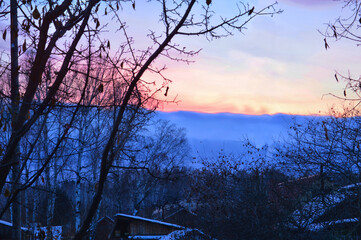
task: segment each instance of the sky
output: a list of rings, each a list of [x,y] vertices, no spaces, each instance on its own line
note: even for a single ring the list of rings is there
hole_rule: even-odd
[[[327,94],[332,93],[342,96],[344,83],[336,83],[334,76],[335,72],[358,74],[358,60],[361,55],[355,43],[343,41],[328,40],[330,47],[326,52],[321,32],[325,32],[326,24],[334,21],[338,16],[347,14],[347,10],[342,8],[342,3],[329,0],[279,0],[277,7],[283,10],[282,14],[271,16],[257,17],[247,25],[247,29],[230,37],[219,40],[209,41],[201,37],[180,41],[193,49],[202,48],[200,54],[193,58],[195,62],[188,65],[180,63],[169,63],[166,74],[173,82],[170,86],[168,100],[176,97],[177,103],[164,104],[160,109],[164,111],[178,111],[182,110],[213,113],[224,112],[259,115],[280,113],[308,115],[313,114],[327,114],[329,108],[341,103],[336,99]],[[271,2],[267,0],[261,1],[251,1],[250,5],[255,4],[257,9]],[[226,14],[232,12],[232,7],[222,6],[221,11]]]
[[[328,40],[330,48],[325,50],[322,32],[325,32],[326,26],[340,16],[347,16],[348,12],[343,6],[342,1],[326,0],[279,0],[276,8],[282,9],[283,13],[272,16],[259,16],[250,21],[242,33],[237,32],[226,38],[209,41],[204,37],[177,37],[173,40],[188,49],[196,50],[202,49],[200,53],[189,59],[194,62],[190,64],[160,60],[161,64],[166,64],[168,69],[164,74],[168,78],[172,80],[166,100],[170,101],[175,99],[177,103],[165,103],[161,105],[159,110],[168,111],[192,111],[210,113],[226,112],[257,115],[278,113],[308,115],[317,114],[327,114],[330,107],[344,103],[329,95],[330,93],[342,96],[345,84],[336,82],[334,77],[335,71],[345,74],[349,72],[354,76],[358,77],[361,72],[358,68],[361,55],[355,43],[344,40],[337,41],[333,39]],[[128,24],[127,31],[134,40],[137,47],[144,49],[150,44],[146,37],[150,29],[155,30],[158,35],[163,33],[162,25],[159,21],[160,9],[155,7],[148,2],[136,1],[135,12],[129,4],[125,4],[121,15]],[[213,0],[211,6],[216,13],[225,16],[231,16],[234,12],[237,0]],[[275,2],[271,0],[251,0],[248,5],[255,6],[256,10]],[[104,38],[110,38],[113,47],[118,40],[114,31],[101,33]],[[8,44],[2,40],[0,47],[5,48]],[[149,74],[144,77],[152,80],[153,75]],[[112,22],[109,23],[111,29]]]

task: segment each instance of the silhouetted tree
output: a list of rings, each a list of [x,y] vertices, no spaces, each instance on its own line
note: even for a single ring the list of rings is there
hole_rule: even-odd
[[[210,39],[220,38],[231,35],[235,31],[242,31],[247,23],[255,17],[262,15],[272,15],[281,11],[274,9],[275,4],[268,5],[260,10],[241,2],[233,16],[219,16],[213,9],[212,1],[183,0],[175,1],[158,0],[145,3],[159,10],[156,14],[163,26],[161,31],[157,26],[148,35],[151,41],[146,49],[136,49],[133,39],[128,32],[128,28],[122,17],[122,11],[136,11],[138,2],[125,0],[109,1],[92,0],[88,1],[77,1],[65,0],[56,2],[52,1],[17,1],[19,29],[18,35],[22,43],[19,51],[23,53],[30,49],[34,50],[34,57],[27,81],[20,79],[19,95],[20,109],[13,123],[11,136],[2,144],[4,151],[0,164],[0,192],[10,192],[6,186],[8,175],[18,148],[24,137],[45,114],[51,112],[59,105],[73,104],[69,120],[63,127],[61,135],[49,150],[47,156],[23,185],[7,194],[9,202],[4,206],[5,210],[21,191],[33,185],[52,161],[63,141],[68,137],[83,106],[83,100],[87,94],[90,78],[98,78],[90,66],[101,64],[110,70],[105,82],[99,84],[93,91],[113,93],[108,103],[98,106],[112,108],[114,117],[101,153],[96,190],[81,227],[75,238],[80,240],[85,234],[99,205],[108,174],[119,151],[125,146],[130,136],[133,122],[144,108],[154,109],[158,106],[157,93],[163,91],[167,95],[170,81],[162,74],[166,67],[159,67],[154,60],[164,57],[169,60],[189,62],[189,58],[200,51],[187,51],[185,46],[180,46],[176,41],[182,37],[199,36],[203,35]],[[52,60],[52,75],[46,95],[37,101],[35,97],[41,85],[46,79],[46,66]],[[77,79],[81,94],[73,94],[74,85],[68,84],[65,80],[75,73],[85,75],[84,79]],[[153,87],[144,75],[146,72],[155,73],[160,77],[161,83]],[[0,21],[6,23],[9,7],[8,2],[1,1]],[[114,31],[116,28],[117,42],[104,39],[102,34],[107,30]],[[8,71],[6,59],[2,58],[1,76],[4,77]],[[85,71],[77,72],[74,65],[88,65]],[[0,93],[3,98],[11,95],[7,86]],[[31,152],[28,153],[29,158],[21,159],[21,163],[24,167],[30,160]],[[7,26],[3,32],[3,38],[7,39]],[[34,139],[30,144],[35,145],[38,140]],[[18,180],[24,175],[20,171]],[[10,85],[15,83],[11,78]],[[89,57],[97,55],[97,59]],[[112,24],[107,24],[112,18]],[[85,64],[91,59],[91,64]]]

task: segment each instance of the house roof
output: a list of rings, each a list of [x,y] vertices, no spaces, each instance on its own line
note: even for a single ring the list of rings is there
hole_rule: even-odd
[[[13,226],[12,223],[2,220],[0,220],[0,224],[3,225],[5,225],[11,227]],[[27,231],[28,229],[29,228],[22,227],[20,228],[24,231]]]
[[[147,236],[130,236],[129,239],[145,240],[153,240],[157,239],[158,240],[162,238],[164,236],[162,235],[151,235]]]
[[[185,229],[185,227],[178,225],[164,222],[156,220],[145,218],[137,216],[135,216],[124,214],[119,213],[115,215],[116,218],[119,217],[135,220],[143,221],[146,222],[153,223],[166,226],[172,227],[180,229]]]
[[[340,189],[347,189],[345,190],[351,189],[351,190],[358,187],[361,187],[361,183],[354,183],[356,184],[352,184],[345,186],[341,187]]]
[[[107,216],[105,216],[103,217],[96,222],[98,223],[104,220],[107,220],[113,223],[114,223],[114,220],[111,218]]]
[[[348,223],[356,223],[360,221],[356,218],[350,218],[348,219],[343,219],[332,221],[328,221],[320,223],[314,223],[308,226],[308,229],[312,231],[316,231],[321,230],[328,226],[332,226],[337,224]]]
[[[324,196],[315,196],[312,200],[307,202],[301,209],[294,211],[292,216],[297,222],[300,226],[305,227],[311,230],[319,229],[323,226],[328,225],[332,225],[342,223],[348,223],[358,221],[357,218],[340,219],[336,219],[332,221],[328,221],[316,222],[322,216],[330,209],[337,207],[341,203],[346,200],[350,193],[354,190],[361,187],[361,183],[356,183],[345,186],[339,188],[339,189]]]

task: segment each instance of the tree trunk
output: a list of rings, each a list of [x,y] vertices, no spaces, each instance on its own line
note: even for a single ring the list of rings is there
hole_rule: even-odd
[[[78,131],[78,145],[79,143],[78,151],[77,168],[76,175],[77,173],[76,192],[76,199],[75,220],[75,227],[76,231],[79,231],[81,222],[81,178],[82,160],[84,148],[84,135],[83,137],[84,131],[84,119],[85,121],[84,115],[84,111],[82,111],[82,113]]]
[[[45,169],[45,181],[47,192],[47,207],[46,212],[47,240],[53,239],[52,238],[51,230],[52,218],[52,195],[53,195],[52,191],[52,187],[50,174],[50,165],[46,165],[48,166]],[[49,155],[48,146],[49,142],[48,137],[47,116],[45,116],[45,122],[43,135],[44,137],[44,159],[47,159]]]
[[[15,123],[19,112],[19,105],[20,97],[19,90],[18,67],[18,31],[17,0],[11,0],[10,4],[11,23],[11,41],[10,39],[11,47],[11,84],[12,120],[12,127]],[[20,204],[21,199],[20,195],[18,195],[12,205],[12,218],[13,232],[12,239],[21,239],[21,202]],[[15,153],[12,158],[13,165],[12,168],[12,192],[15,192],[18,187],[19,178],[20,174],[19,153],[19,146],[16,146]],[[13,127],[12,132],[16,131]]]
[[[95,239],[96,235],[96,232],[97,222],[99,219],[100,211],[100,207],[98,207],[95,217],[94,217],[90,226],[90,238],[88,239],[92,240]],[[98,204],[101,205],[101,202]]]

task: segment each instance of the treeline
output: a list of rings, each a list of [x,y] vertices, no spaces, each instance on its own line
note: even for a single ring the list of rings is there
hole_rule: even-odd
[[[105,146],[108,134],[114,121],[114,114],[118,111],[117,107],[101,107],[83,106],[78,109],[80,113],[77,117],[73,118],[74,105],[57,103],[50,112],[40,117],[40,121],[26,134],[20,144],[18,153],[21,169],[20,178],[16,178],[16,183],[20,191],[16,192],[14,185],[13,178],[8,178],[4,193],[0,196],[1,208],[1,219],[11,221],[13,217],[11,211],[11,206],[15,202],[21,205],[21,224],[28,227],[59,225],[65,226],[65,231],[70,237],[78,230],[85,214],[89,210],[92,198],[98,189],[102,150]],[[112,164],[107,166],[109,173],[108,180],[104,190],[106,194],[102,197],[101,204],[93,221],[94,224],[101,216],[107,215],[111,216],[118,212],[125,212],[135,214],[149,198],[156,199],[154,189],[158,192],[164,191],[157,184],[161,181],[177,179],[181,168],[189,153],[189,147],[186,140],[185,131],[165,121],[149,120],[155,114],[151,111],[128,106],[124,115],[124,124],[120,125],[115,143],[112,147]],[[1,118],[2,130],[0,134],[2,147],[9,140],[11,125],[6,99],[2,99],[1,110]],[[14,198],[14,193],[18,193],[18,199]],[[70,127],[69,121],[73,121]]]
[[[351,111],[341,117],[334,112],[335,117],[317,117],[301,124],[296,122],[291,128],[288,137],[269,146],[259,148],[248,142],[241,146],[246,154],[242,156],[227,155],[221,151],[214,159],[208,159],[201,162],[203,167],[189,167],[192,159],[184,130],[168,122],[151,118],[155,113],[144,111],[127,131],[131,133],[119,152],[114,151],[114,162],[109,168],[109,176],[106,182],[102,198],[88,233],[90,238],[94,235],[96,222],[104,216],[112,217],[117,213],[123,213],[156,219],[198,229],[217,239],[317,239],[344,238],[357,239],[360,235],[359,227],[361,194],[360,183],[361,177],[359,164],[361,159],[358,134],[361,122],[357,112]],[[43,166],[49,155],[48,149],[53,149],[59,137],[57,129],[66,127],[68,117],[66,110],[72,106],[57,106],[56,114],[43,117],[43,121],[37,130],[26,135],[19,151],[22,164],[23,177],[18,181],[23,187],[20,199],[23,225],[28,227],[41,226],[63,226],[63,237],[72,237],[84,219],[84,215],[91,206],[91,200],[98,187],[99,161],[106,131],[112,120],[112,109],[92,108],[81,108],[82,113],[68,133],[49,164],[34,184],[28,186],[39,167]],[[2,219],[11,221],[11,211],[7,208],[11,194],[1,195]],[[10,134],[4,126],[0,136],[4,139]],[[131,117],[133,109],[129,108],[126,116]],[[38,137],[36,146],[28,144]],[[6,111],[2,111],[2,119],[6,120]],[[10,182],[5,186],[11,190]]]

